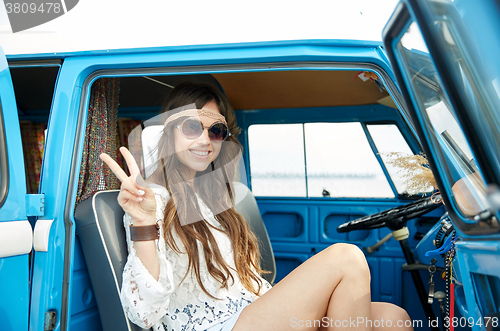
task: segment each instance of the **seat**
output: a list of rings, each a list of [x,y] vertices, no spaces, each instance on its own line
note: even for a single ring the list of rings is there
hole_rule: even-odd
[[[128,320],[122,308],[119,295],[122,281],[122,273],[128,254],[123,219],[124,212],[117,202],[118,190],[98,192],[91,198],[81,202],[77,207],[75,211],[76,232],[80,240],[90,277],[101,320],[103,331],[129,330],[134,331],[144,330]],[[263,269],[272,272],[262,276],[272,284],[275,278],[276,272],[274,257],[269,238],[254,197],[248,188],[243,183],[234,183],[235,209],[242,214],[252,230],[256,235],[260,243],[261,251],[261,265]]]
[[[75,214],[76,232],[79,237],[92,285],[101,320],[101,324],[104,331],[113,330],[121,330],[138,331],[143,329],[130,322],[122,309],[119,295],[122,281],[122,272],[126,262],[128,253],[123,222],[124,210],[118,205],[117,198],[119,190],[97,192],[93,197],[83,201],[76,207]]]
[[[250,228],[256,236],[259,242],[261,257],[261,269],[271,272],[263,275],[263,278],[267,280],[270,284],[273,284],[276,276],[276,268],[274,256],[270,240],[253,193],[249,190],[247,186],[240,182],[234,182],[235,209],[245,218]]]

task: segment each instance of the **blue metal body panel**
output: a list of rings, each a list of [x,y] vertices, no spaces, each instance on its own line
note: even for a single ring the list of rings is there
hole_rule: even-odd
[[[457,256],[456,259],[459,268],[457,271],[458,277],[463,284],[462,290],[464,295],[458,295],[458,304],[462,312],[468,312],[464,316],[471,318],[475,321],[481,321],[482,317],[497,312],[498,306],[490,306],[491,302],[498,302],[500,293],[498,291],[498,278],[500,274],[500,244],[498,241],[490,242],[474,242],[462,241],[456,243]],[[482,325],[474,325],[471,330],[484,330],[484,320]]]
[[[27,194],[26,196],[26,200],[27,216],[43,216],[44,214],[44,195],[42,194]]]
[[[54,219],[50,234],[48,252],[35,252],[30,322],[30,330],[43,330],[44,314],[50,310],[55,310],[59,319],[61,315],[61,307],[63,287],[70,285],[63,281],[63,272],[65,264],[64,256],[65,234],[64,215],[68,186],[68,182],[76,128],[75,114],[79,105],[80,91],[78,79],[78,75],[71,66],[62,66],[56,86],[52,108],[49,118],[41,179],[40,192],[45,194],[45,215],[39,219]],[[61,327],[58,322],[56,328]],[[74,240],[74,237],[67,239]]]
[[[11,77],[5,56],[0,47],[0,98],[8,159],[8,190],[6,199],[0,209],[0,222],[26,220],[26,184],[23,153],[17,107]],[[28,254],[0,258],[0,291],[1,295],[0,306],[0,318],[2,325],[2,329],[15,331],[27,329],[28,323],[29,301],[29,258]]]
[[[478,108],[485,110],[491,105],[498,105],[500,100],[499,86],[500,76],[500,65],[496,56],[500,50],[500,44],[496,41],[500,40],[500,9],[497,2],[493,1],[472,2],[459,0],[451,2],[442,2],[436,11],[431,11],[430,2],[418,0],[404,0],[399,6],[385,31],[387,44],[392,43],[396,70],[402,70],[405,65],[395,47],[396,43],[412,21],[417,22],[430,52],[431,59],[437,70],[436,74],[445,85],[445,93],[450,100],[454,112],[478,161],[481,177],[486,180],[487,185],[498,184],[500,177],[500,155],[497,138],[500,131],[500,113],[497,106],[492,107],[490,119],[485,123],[479,124],[485,120]],[[429,157],[437,171],[442,184],[443,193],[448,194],[447,209],[457,232],[456,253],[453,272],[457,279],[455,294],[457,308],[464,317],[473,321],[472,330],[486,330],[485,317],[498,313],[500,270],[500,233],[493,223],[489,231],[477,233],[460,229],[463,224],[473,224],[477,222],[465,218],[459,211],[451,189],[452,185],[445,175],[446,170],[452,172],[436,154],[433,146],[429,144]],[[462,80],[455,79],[457,74],[450,69],[451,60],[446,56],[446,47],[441,41],[443,31],[437,28],[436,18],[431,15],[439,15],[454,28],[452,36],[444,36],[460,42],[460,53],[465,60],[466,65],[458,74],[463,75],[465,70],[472,70],[473,84],[478,89],[473,93],[465,88]],[[419,108],[418,102],[412,91],[408,75],[398,74],[407,87],[402,90],[414,106],[413,114],[418,120],[422,141],[430,141],[430,134],[423,123],[423,110]],[[395,21],[395,17],[404,17],[403,12],[407,12],[408,23]],[[489,321],[489,328],[498,326],[498,316],[492,325],[493,319]],[[485,99],[484,103],[477,102],[480,96]]]
[[[381,42],[357,40],[334,40],[312,39],[306,40],[269,41],[257,42],[236,43],[218,44],[209,44],[191,45],[139,48],[110,49],[69,52],[62,52],[14,55],[10,55],[8,59],[17,60],[29,60],[52,59],[65,59],[73,57],[90,56],[118,55],[156,53],[160,53],[188,51],[213,50],[223,52],[229,49],[248,49],[266,47],[275,47],[305,45],[325,46],[358,47],[375,47],[377,48],[382,46]]]

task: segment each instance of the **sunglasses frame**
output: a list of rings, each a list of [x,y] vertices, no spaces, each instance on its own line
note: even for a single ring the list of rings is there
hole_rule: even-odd
[[[186,139],[193,140],[198,139],[203,133],[206,128],[209,132],[209,137],[210,141],[216,143],[220,143],[224,141],[229,137],[232,135],[230,131],[228,126],[223,122],[219,121],[217,121],[213,123],[209,126],[204,126],[202,122],[196,117],[187,117],[179,124],[175,125],[176,128],[180,130],[183,135]],[[192,138],[187,137],[182,129],[186,121],[193,119],[194,119],[198,121],[203,129],[200,134],[199,136]],[[219,141],[210,139],[210,129],[216,124],[220,124],[224,125],[227,129],[228,135]]]

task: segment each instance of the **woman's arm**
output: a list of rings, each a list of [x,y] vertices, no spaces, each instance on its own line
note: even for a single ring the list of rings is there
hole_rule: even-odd
[[[124,224],[126,231],[129,254],[123,273],[123,279],[121,293],[121,299],[124,310],[131,321],[136,324],[144,328],[148,328],[159,321],[166,314],[170,300],[171,295],[175,289],[173,279],[172,266],[165,256],[165,248],[162,228],[160,231],[160,238],[157,240],[153,240],[145,242],[132,242],[130,239],[130,225],[133,222],[128,214],[124,215]],[[161,219],[168,195],[167,191],[164,189],[155,195],[157,206],[157,211],[156,216]],[[150,261],[156,261],[157,274],[152,274],[151,267],[147,266],[145,260]],[[147,250],[143,250],[139,251],[138,247],[144,248],[137,243],[141,244],[145,243],[150,245],[144,245]],[[151,256],[144,258],[141,254],[148,254],[149,249]]]
[[[158,257],[156,253],[157,249],[155,245],[154,241],[148,241],[146,242],[134,242],[134,247],[136,251],[137,255],[140,259],[142,263],[156,281],[158,279],[160,271]]]
[[[132,322],[142,327],[150,327],[165,315],[169,302],[169,296],[174,290],[172,268],[162,251],[157,248],[158,244],[164,241],[160,228],[160,239],[141,242],[131,241],[130,232],[130,226],[138,227],[154,225],[163,218],[163,211],[165,204],[160,195],[156,195],[153,191],[144,181],[141,176],[140,171],[131,153],[125,147],[121,147],[120,151],[124,157],[130,172],[129,177],[113,159],[106,154],[101,154],[101,159],[106,163],[121,182],[120,192],[117,199],[119,204],[126,213],[124,218],[129,254],[123,273],[121,299],[124,310]],[[168,195],[167,191],[163,188],[164,194]]]
[[[118,164],[109,156],[103,153],[100,157],[109,167],[121,182],[120,192],[117,199],[119,204],[130,218],[131,224],[138,227],[143,226],[155,225],[157,221],[156,213],[157,209],[157,205],[154,193],[143,180],[138,166],[134,158],[127,148],[121,146],[120,150],[125,160],[130,171],[129,177]],[[152,276],[158,279],[159,271],[159,262],[157,256],[154,252],[156,251],[154,240],[133,243],[137,251],[137,255],[141,260]]]

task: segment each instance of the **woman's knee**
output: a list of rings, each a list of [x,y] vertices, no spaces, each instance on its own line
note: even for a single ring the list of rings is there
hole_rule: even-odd
[[[398,306],[393,304],[389,304],[392,308],[391,313],[392,319],[393,319],[404,322],[409,321],[411,321],[411,319],[406,310]]]
[[[394,309],[393,316],[396,322],[396,325],[401,325],[400,330],[406,331],[410,331],[414,330],[413,327],[413,323],[410,317],[406,311],[402,308],[395,306],[396,308]]]
[[[380,320],[382,318],[387,321],[390,320],[392,325],[398,327],[398,330],[413,330],[412,321],[407,312],[402,308],[396,305],[389,303],[378,302],[374,302],[372,305],[372,318],[376,320]]]
[[[356,245],[344,243],[337,243],[325,249],[325,258],[333,263],[334,267],[338,268],[344,266],[350,270],[358,273],[360,272],[369,275],[369,269],[364,253]]]

